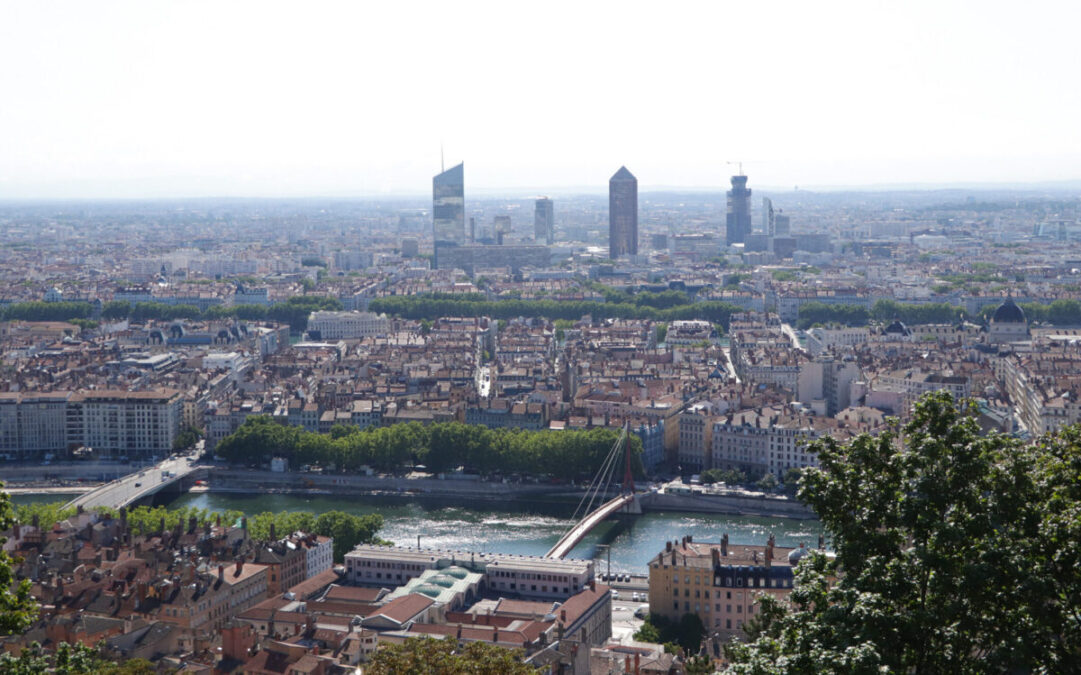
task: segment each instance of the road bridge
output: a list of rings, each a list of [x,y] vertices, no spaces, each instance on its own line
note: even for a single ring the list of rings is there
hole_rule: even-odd
[[[84,510],[92,510],[98,507],[106,507],[117,510],[121,508],[130,506],[163,490],[183,485],[183,481],[202,468],[196,466],[185,457],[179,457],[165,460],[153,466],[142,469],[105,484],[68,502],[65,507],[80,507]]]

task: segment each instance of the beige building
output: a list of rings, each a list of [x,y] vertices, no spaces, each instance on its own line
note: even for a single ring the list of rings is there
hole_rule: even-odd
[[[684,614],[696,614],[702,621],[708,633],[727,639],[743,634],[744,625],[759,613],[758,596],[765,593],[782,599],[790,593],[794,583],[793,566],[807,552],[806,548],[782,548],[774,546],[772,536],[765,546],[730,545],[726,534],[720,542],[695,542],[688,536],[677,542],[667,542],[664,550],[649,562],[649,602],[651,614],[678,622]]]

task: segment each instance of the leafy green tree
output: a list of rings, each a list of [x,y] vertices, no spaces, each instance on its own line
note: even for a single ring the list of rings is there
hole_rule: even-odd
[[[330,511],[320,514],[315,520],[313,528],[315,533],[333,538],[334,558],[336,562],[342,562],[346,553],[350,552],[357,545],[363,543],[372,543],[377,540],[376,534],[383,526],[383,517],[378,514],[371,514],[363,516],[357,516],[338,511]]]
[[[894,427],[876,437],[861,435],[845,445],[828,438],[814,442],[820,468],[805,470],[798,496],[815,510],[836,544],[835,558],[813,553],[796,568],[796,584],[786,604],[760,597],[761,613],[751,627],[752,642],[728,647],[731,673],[1054,673],[1075,671],[1081,649],[1081,434],[1077,426],[1028,445],[1000,435],[981,436],[972,409],[960,407],[944,392],[922,398],[904,431]]]
[[[153,663],[144,659],[129,659],[118,663],[103,654],[101,644],[96,649],[79,643],[71,644],[60,642],[53,653],[46,653],[37,642],[23,649],[17,657],[8,652],[0,656],[0,671],[6,675],[38,675],[42,673],[51,673],[57,675],[155,675],[161,672]]]
[[[37,502],[15,506],[16,522],[25,525],[31,525],[36,517],[41,529],[51,529],[54,524],[70,517],[76,513],[76,508],[64,508],[64,502]]]
[[[687,675],[710,675],[716,672],[716,669],[711,658],[705,655],[697,655],[687,659],[684,664],[684,673]]]
[[[711,484],[721,482],[728,484],[742,484],[748,481],[747,474],[741,471],[733,469],[726,470],[720,469],[708,469],[700,474],[700,479],[703,484]]]
[[[522,650],[509,650],[482,642],[472,642],[460,648],[455,639],[438,640],[431,638],[411,638],[402,643],[383,646],[374,653],[365,671],[371,675],[533,675],[537,670],[521,662]]]
[[[675,643],[687,653],[697,653],[701,646],[701,642],[707,632],[701,618],[696,614],[688,613],[683,615],[677,623],[660,616],[652,614],[648,615],[640,628],[634,635],[633,639],[660,644]]]
[[[186,426],[176,436],[173,446],[173,451],[181,450],[193,447],[202,437],[202,432],[197,428],[193,426]]]
[[[37,607],[31,595],[31,581],[24,579],[16,580],[13,568],[17,561],[10,556],[6,551],[0,550],[0,635],[9,635],[21,632],[31,625],[37,615]],[[0,531],[6,531],[16,523],[16,516],[9,494],[0,490]],[[6,542],[6,538],[0,537],[0,545]],[[4,484],[0,483],[0,489]]]

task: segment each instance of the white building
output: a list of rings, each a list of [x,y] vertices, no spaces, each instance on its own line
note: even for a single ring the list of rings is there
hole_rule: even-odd
[[[385,335],[389,330],[389,321],[385,314],[377,314],[370,312],[362,312],[354,311],[348,312],[316,311],[309,316],[308,329],[310,333],[318,333],[321,340],[354,339]]]
[[[332,568],[333,563],[333,538],[319,535],[309,535],[304,541],[307,552],[306,571],[306,580]]]
[[[441,570],[455,566],[485,574],[487,588],[500,593],[518,594],[522,597],[564,600],[584,590],[594,578],[593,560],[553,559],[541,557],[406,547],[360,545],[345,556],[348,580],[355,585],[394,587],[403,585],[420,576],[427,570]]]

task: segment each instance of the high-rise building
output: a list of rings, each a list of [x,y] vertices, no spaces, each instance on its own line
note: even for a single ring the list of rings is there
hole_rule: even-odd
[[[453,167],[433,177],[433,239],[436,247],[447,244],[460,245],[464,243],[465,235],[464,194],[464,162]]]
[[[512,223],[510,215],[498,215],[493,217],[493,231],[496,245],[503,245],[505,237],[512,232]]]
[[[610,258],[615,259],[624,255],[638,255],[638,220],[637,197],[637,180],[625,167],[621,167],[611,178],[609,184],[610,209],[609,216],[609,238]]]
[[[553,203],[551,199],[547,197],[543,197],[536,200],[535,207],[534,240],[539,243],[543,241],[546,245],[550,245],[554,244],[554,218]]]
[[[752,232],[751,209],[750,202],[752,191],[746,188],[748,177],[745,175],[731,176],[732,189],[727,192],[726,244],[743,243],[747,235]]]
[[[775,236],[775,215],[771,199],[767,197],[763,197],[763,224],[762,231],[767,237],[771,237]]]
[[[780,237],[786,237],[790,236],[790,216],[789,216],[779,212],[774,216],[774,231],[773,236]]]

